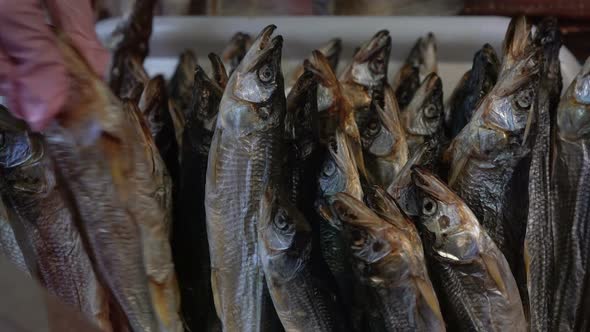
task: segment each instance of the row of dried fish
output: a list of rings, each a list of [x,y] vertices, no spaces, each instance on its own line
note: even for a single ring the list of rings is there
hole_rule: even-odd
[[[116,31],[110,89],[98,79],[65,40],[61,44],[72,81],[70,102],[56,123],[42,135],[31,133],[4,110],[0,112],[2,201],[0,248],[5,255],[64,301],[78,308],[104,330],[161,331],[399,331],[585,330],[586,251],[585,134],[589,64],[585,67],[562,98],[558,53],[561,43],[556,21],[544,19],[534,33],[524,18],[513,19],[507,31],[501,62],[491,46],[484,45],[445,106],[437,70],[436,43],[433,33],[419,39],[391,84],[387,73],[392,41],[387,30],[379,31],[356,51],[349,66],[336,76],[341,44],[336,39],[312,54],[290,78],[287,97],[281,68],[282,36],[272,36],[276,27],[268,26],[253,40],[239,32],[221,57],[210,54],[213,72],[207,76],[190,50],[182,54],[175,74],[167,84],[161,76],[149,78],[142,65],[148,51],[154,1],[142,1]]]

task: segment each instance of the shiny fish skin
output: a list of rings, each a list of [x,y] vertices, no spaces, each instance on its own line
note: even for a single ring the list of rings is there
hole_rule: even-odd
[[[143,63],[149,52],[149,41],[152,31],[153,18],[156,0],[135,1],[132,8],[128,16],[120,23],[112,34],[108,43],[113,55],[111,62],[111,66],[109,78],[109,85],[114,93],[121,98],[129,97],[129,92],[134,89],[134,84],[130,84],[130,78],[134,77],[130,63],[134,65],[142,68]]]
[[[552,296],[555,285],[555,277],[558,266],[554,251],[555,239],[552,226],[555,220],[552,216],[550,208],[551,200],[551,156],[554,151],[552,146],[551,137],[552,130],[555,126],[554,119],[560,96],[562,83],[559,58],[559,50],[561,46],[561,36],[555,20],[545,19],[538,27],[535,40],[543,50],[543,65],[540,72],[540,84],[533,110],[536,119],[531,128],[531,164],[529,170],[529,183],[528,187],[529,199],[528,215],[524,245],[524,256],[527,279],[527,287],[529,299],[530,323],[530,331],[546,331],[551,330],[551,313],[554,307],[552,303]]]
[[[437,50],[436,39],[433,33],[429,33],[424,37],[420,37],[416,42],[410,51],[405,61],[394,78],[392,85],[399,103],[400,109],[405,109],[412,99],[420,84],[426,77],[429,73],[437,73],[438,68],[437,59]]]
[[[312,247],[312,230],[310,225],[302,214],[286,200],[278,197],[279,193],[268,188],[261,201],[258,237],[261,258],[264,268],[266,279],[273,302],[285,330],[289,332],[293,331],[345,331],[347,326],[345,316],[336,297],[316,275],[311,261]]]
[[[401,117],[406,137],[410,157],[422,146],[426,144],[427,150],[424,154],[424,158],[420,160],[419,164],[437,172],[440,167],[440,160],[447,140],[444,134],[443,119],[443,103],[442,80],[434,73],[430,73],[424,80],[414,95],[410,103],[406,108],[402,110]]]
[[[205,207],[207,218],[207,229],[211,259],[211,277],[216,310],[225,331],[267,331],[273,328],[272,316],[276,316],[266,285],[257,245],[257,232],[259,212],[259,202],[264,192],[264,185],[279,184],[284,117],[286,105],[280,64],[282,44],[282,36],[270,37],[276,27],[272,25],[265,28],[253,44],[230,79],[220,103],[217,125],[210,149],[207,172]]]
[[[145,267],[150,289],[152,303],[162,331],[177,332],[183,331],[183,326],[179,315],[180,309],[180,296],[172,256],[170,244],[170,237],[172,225],[172,181],[160,156],[154,141],[151,136],[147,123],[138,107],[133,102],[125,102],[124,107],[129,123],[134,127],[139,142],[138,147],[134,152],[138,154],[135,158],[137,171],[133,174],[138,186],[133,196],[134,201],[130,210],[139,226]]]
[[[400,117],[400,112],[393,92],[391,88],[387,86],[384,90],[383,107],[374,102],[372,106],[374,109],[370,111],[368,122],[364,128],[359,128],[363,150],[365,165],[370,176],[374,183],[386,188],[392,185],[399,172],[406,163],[408,159],[408,145],[406,141],[405,132]]]
[[[248,51],[253,42],[251,37],[249,34],[241,32],[237,32],[231,39],[229,43],[225,48],[222,53],[221,57],[229,66],[228,76],[231,76],[235,70],[236,70]]]
[[[429,271],[440,301],[443,314],[450,331],[527,331],[527,325],[517,286],[506,260],[485,231],[479,224],[475,216],[463,201],[438,179],[426,170],[415,168],[413,175],[414,181],[419,189],[422,200],[422,208],[419,225],[422,231]]]
[[[191,106],[186,118],[186,125],[183,135],[183,148],[181,154],[182,158],[178,199],[178,212],[176,216],[172,242],[173,246],[175,262],[182,294],[182,307],[187,326],[191,331],[218,331],[222,328],[215,312],[211,285],[211,273],[206,224],[205,203],[205,185],[207,170],[207,161],[223,90],[209,78],[201,67],[197,65],[194,75]]]
[[[473,212],[484,229],[503,253],[511,268],[519,285],[521,295],[526,304],[526,291],[523,252],[526,223],[529,157],[530,148],[525,141],[525,134],[537,88],[539,66],[538,49],[531,43],[530,28],[523,17],[512,19],[505,38],[503,63],[497,83],[482,102],[469,123],[453,140],[446,153],[447,160],[451,160],[448,181],[449,185],[465,202]]]
[[[589,142],[590,114],[590,61],[586,60],[585,64],[562,98],[557,111],[557,135],[555,141],[555,154],[553,158],[551,191],[553,204],[552,211],[554,220],[553,225],[557,271],[557,285],[551,284],[555,288],[552,306],[553,312],[552,318],[553,324],[552,328],[561,331],[583,331],[589,328],[590,321],[588,317],[588,283],[589,241],[590,235],[588,221],[590,166],[588,161],[590,150]]]
[[[131,198],[137,187],[131,175],[134,171],[134,149],[140,146],[132,128],[125,118],[122,106],[108,88],[97,77],[72,48],[61,42],[60,46],[69,72],[71,84],[69,100],[58,122],[51,125],[44,133],[58,172],[58,183],[63,184],[67,199],[72,202],[76,213],[81,219],[81,232],[88,241],[90,255],[97,273],[113,297],[116,308],[122,310],[131,330],[146,332],[158,331],[158,325],[151,302],[149,288],[143,260],[139,229],[130,211],[132,203]]]
[[[458,84],[445,107],[445,126],[447,131],[447,135],[451,138],[455,137],[463,128],[468,123],[480,102],[493,87],[496,83],[500,66],[500,62],[492,46],[486,43],[474,56],[472,67]]]
[[[371,109],[371,104],[375,98],[379,106],[383,107],[383,90],[388,84],[387,75],[391,49],[391,38],[387,30],[381,30],[365,43],[360,48],[354,55],[351,64],[347,67],[339,78],[342,85],[343,94],[350,100],[354,111],[355,120],[360,131],[365,127]]]
[[[0,202],[0,254],[17,267],[22,272],[30,276],[31,272],[26,261],[22,250],[16,237],[15,233],[9,220],[10,217],[8,208],[2,199]],[[11,215],[15,215],[13,211]]]
[[[348,245],[352,253],[354,270],[358,280],[365,288],[367,292],[363,293],[365,308],[369,313],[369,331],[446,331],[436,295],[427,273],[421,241],[415,228],[394,203],[384,196],[385,192],[378,188],[371,190],[377,193],[373,197],[373,203],[382,208],[388,205],[389,209],[379,209],[378,215],[362,202],[344,193],[336,194],[334,209],[343,223]]]
[[[40,283],[65,303],[81,311],[92,321],[106,331],[113,329],[109,320],[109,308],[107,296],[103,287],[98,281],[80,235],[76,228],[74,218],[56,183],[54,168],[50,158],[44,149],[42,139],[38,136],[23,132],[1,131],[6,141],[12,141],[6,136],[18,136],[28,143],[28,153],[22,163],[13,167],[2,167],[1,172],[6,186],[4,194],[6,196],[7,208],[13,209],[18,220],[12,221],[21,223],[25,231],[27,240],[31,243],[36,259]]]

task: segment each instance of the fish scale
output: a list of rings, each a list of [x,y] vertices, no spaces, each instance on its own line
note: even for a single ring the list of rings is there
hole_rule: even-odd
[[[11,263],[18,267],[20,271],[30,275],[30,271],[27,265],[22,249],[21,249],[9,220],[9,215],[4,202],[0,201],[0,255],[4,255]]]
[[[215,196],[223,192],[224,202],[208,199],[212,207],[207,207],[208,221],[208,232],[213,238],[210,242],[213,287],[219,314],[231,313],[232,318],[228,320],[221,317],[222,321],[235,323],[237,330],[259,331],[267,329],[267,322],[261,317],[269,308],[262,307],[270,304],[270,300],[266,298],[264,276],[257,248],[257,229],[256,224],[259,202],[263,193],[264,179],[268,179],[268,173],[276,155],[272,150],[278,146],[273,137],[266,135],[249,142],[237,142],[232,138],[222,139],[223,131],[218,129],[213,140],[212,149],[219,149],[217,163],[209,166],[215,168]],[[235,292],[225,293],[234,288],[221,284],[222,280],[229,280],[227,285],[236,284]],[[244,312],[239,308],[251,308]],[[224,326],[224,329],[234,329],[229,326]],[[208,182],[207,187],[214,185]]]

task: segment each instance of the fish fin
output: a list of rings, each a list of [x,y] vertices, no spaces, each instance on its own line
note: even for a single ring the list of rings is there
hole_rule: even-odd
[[[503,279],[502,273],[496,257],[491,256],[486,254],[480,254],[483,261],[490,276],[495,283],[502,294],[507,294],[507,288],[505,283]]]
[[[436,316],[438,318],[442,321],[443,319],[439,304],[438,299],[431,284],[427,282],[421,278],[415,278],[416,285],[420,294],[421,294],[427,305]]]

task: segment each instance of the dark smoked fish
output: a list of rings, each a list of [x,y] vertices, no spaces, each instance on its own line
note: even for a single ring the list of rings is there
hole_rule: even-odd
[[[206,224],[205,203],[205,188],[209,150],[214,132],[219,108],[219,104],[223,94],[223,90],[209,78],[198,64],[194,74],[191,107],[186,115],[186,125],[183,136],[182,158],[178,199],[178,212],[175,220],[172,243],[182,296],[182,308],[188,328],[193,331],[218,331],[222,329],[215,311],[211,286],[211,272]]]
[[[589,294],[589,251],[590,228],[588,223],[590,210],[589,197],[590,164],[588,160],[590,156],[589,134],[590,122],[590,61],[586,60],[585,64],[562,98],[557,111],[557,136],[555,142],[555,154],[553,158],[551,186],[553,222],[552,221],[555,245],[557,280],[551,284],[554,294],[552,305],[553,313],[552,317],[553,325],[550,329],[562,331],[583,331],[590,328],[590,320],[588,316],[590,305],[588,298]]]
[[[414,180],[419,189],[422,200],[422,208],[419,225],[422,231],[429,271],[440,301],[443,315],[450,331],[527,331],[527,324],[517,286],[508,264],[502,253],[480,225],[473,213],[464,202],[439,180],[426,170],[416,168],[413,174]]]
[[[311,225],[307,222],[304,216],[286,199],[281,198],[279,192],[268,189],[261,201],[258,237],[261,258],[264,268],[266,279],[273,302],[285,331],[344,331],[348,328],[345,316],[336,297],[317,275],[313,269],[311,258],[313,242]]]
[[[229,64],[228,76],[231,76],[237,68],[247,53],[253,42],[250,35],[246,33],[241,32],[237,32],[231,39],[229,43],[223,51],[222,54],[222,58],[225,62]]]
[[[207,219],[207,229],[211,259],[211,277],[216,310],[225,331],[267,331],[272,328],[275,312],[266,286],[257,243],[259,214],[259,207],[266,185],[280,184],[280,168],[282,164],[279,153],[283,148],[285,106],[284,86],[280,63],[281,59],[282,36],[271,37],[276,26],[271,25],[266,27],[256,39],[229,80],[220,104],[217,125],[210,149],[207,172],[205,204]]]
[[[472,68],[464,75],[462,80],[458,84],[445,107],[445,126],[447,131],[447,135],[451,138],[455,137],[469,121],[481,101],[493,87],[496,83],[500,66],[500,62],[492,46],[486,43],[475,55],[473,61]]]
[[[543,53],[539,87],[533,110],[535,119],[532,124],[530,132],[531,140],[531,162],[529,170],[529,178],[528,191],[529,199],[528,214],[524,246],[524,257],[527,280],[527,287],[529,299],[530,327],[532,331],[551,331],[552,313],[556,306],[552,305],[552,297],[555,286],[555,278],[559,265],[555,252],[556,235],[553,230],[556,220],[551,213],[552,200],[551,187],[551,157],[554,152],[554,148],[552,144],[552,132],[555,127],[555,115],[559,101],[562,84],[559,57],[559,52],[561,45],[560,31],[554,19],[545,19],[538,27],[535,37],[535,41],[541,48]]]
[[[385,202],[377,198],[381,207],[388,204],[389,210],[380,210],[381,216],[372,211],[364,203],[345,193],[337,193],[334,205],[334,209],[343,223],[348,245],[352,253],[354,270],[358,280],[367,290],[363,295],[364,309],[369,312],[369,331],[445,331],[445,326],[434,289],[427,274],[421,242],[417,232],[412,223],[402,213],[393,202]]]
[[[194,73],[197,63],[197,58],[193,51],[187,49],[180,54],[178,63],[174,72],[174,73],[167,86],[168,95],[170,100],[170,106],[175,109],[180,111],[184,116],[189,110],[192,97],[192,92]]]
[[[67,68],[71,83],[68,100],[64,111],[57,121],[44,133],[58,172],[57,180],[62,184],[67,200],[73,203],[75,214],[79,216],[81,233],[86,238],[89,245],[89,252],[99,279],[103,281],[113,299],[115,311],[122,310],[125,319],[132,331],[158,331],[158,322],[152,306],[144,262],[139,228],[132,214],[133,197],[137,191],[138,184],[134,181],[136,149],[140,147],[137,136],[126,118],[120,102],[92,71],[76,51],[61,41],[60,46]]]

